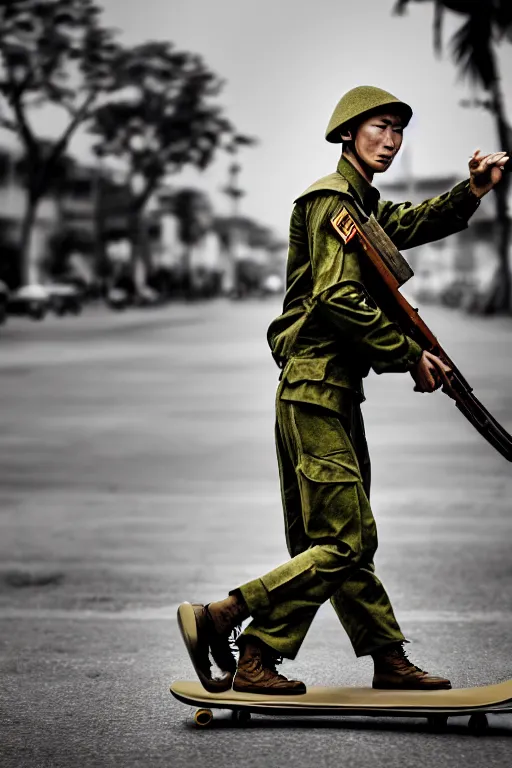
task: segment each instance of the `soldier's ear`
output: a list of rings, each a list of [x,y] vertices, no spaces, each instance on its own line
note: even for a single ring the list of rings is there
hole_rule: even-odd
[[[345,130],[341,132],[341,140],[344,142],[348,142],[353,140],[352,132],[350,130],[346,129]]]

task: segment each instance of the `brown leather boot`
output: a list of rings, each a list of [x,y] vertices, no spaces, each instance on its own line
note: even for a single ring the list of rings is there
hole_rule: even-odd
[[[217,632],[222,635],[229,634],[245,620],[250,616],[248,609],[243,598],[237,589],[235,592],[223,600],[209,603],[206,608]]]
[[[280,663],[280,657],[267,646],[252,638],[243,643],[236,673],[233,682],[233,690],[246,693],[285,695],[296,695],[306,693],[306,686],[302,681],[290,680],[276,671],[276,664]]]
[[[373,654],[374,666],[373,688],[382,689],[426,690],[451,689],[450,681],[444,678],[430,675],[412,663],[408,659],[401,643],[397,643],[382,648],[382,650]]]
[[[232,644],[236,638],[238,626],[249,614],[242,598],[232,595],[225,600],[207,605],[183,603],[178,607],[178,625],[193,665],[203,687],[209,692],[216,693],[230,690],[236,668],[236,658]],[[210,655],[221,672],[218,676],[213,676]]]

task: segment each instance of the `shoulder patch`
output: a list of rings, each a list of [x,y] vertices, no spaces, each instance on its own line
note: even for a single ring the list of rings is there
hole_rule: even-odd
[[[339,213],[331,219],[331,223],[335,230],[340,236],[346,245],[351,239],[357,235],[357,229],[354,220],[344,206]]]

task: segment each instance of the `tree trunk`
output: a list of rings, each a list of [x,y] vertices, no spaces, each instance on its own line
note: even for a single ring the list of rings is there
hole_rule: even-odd
[[[144,207],[134,207],[132,210],[131,244],[132,242],[132,265],[134,286],[137,294],[142,294],[147,287],[147,280],[150,264],[150,252],[147,225],[144,216]]]
[[[192,243],[182,243],[183,247],[181,263],[182,269],[182,289],[184,297],[189,300],[193,298],[192,266]]]
[[[29,190],[27,193],[26,204],[21,226],[19,259],[20,257],[20,277],[22,286],[32,283],[39,283],[39,265],[34,263],[32,259],[33,231],[39,200],[40,199]]]
[[[483,312],[487,314],[510,313],[512,308],[511,279],[509,261],[509,249],[511,228],[508,207],[508,194],[510,183],[510,176],[508,170],[503,173],[502,180],[494,189],[498,227],[498,237],[497,250],[499,263],[488,294],[483,305]],[[496,118],[499,141],[499,149],[511,151],[509,129],[505,116],[502,96],[498,78],[493,83],[491,94],[492,104],[492,110]]]
[[[101,166],[98,164],[95,170],[93,185],[94,247],[95,276],[103,283],[107,276],[108,268],[104,238],[105,232],[105,214],[103,208],[103,202],[102,185],[103,179]]]

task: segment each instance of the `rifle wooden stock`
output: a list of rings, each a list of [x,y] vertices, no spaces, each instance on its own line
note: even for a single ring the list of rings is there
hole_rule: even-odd
[[[449,375],[451,391],[443,388],[443,392],[453,399],[457,407],[473,426],[495,449],[509,461],[512,461],[512,436],[499,424],[474,395],[472,388],[416,310],[399,291],[400,286],[413,275],[411,268],[372,215],[361,224],[351,214],[346,207],[330,221],[334,228],[346,243],[356,235],[362,247],[380,279],[378,287],[383,289],[383,294],[386,314],[399,325],[403,332],[415,341],[424,349],[439,357],[452,370]]]

